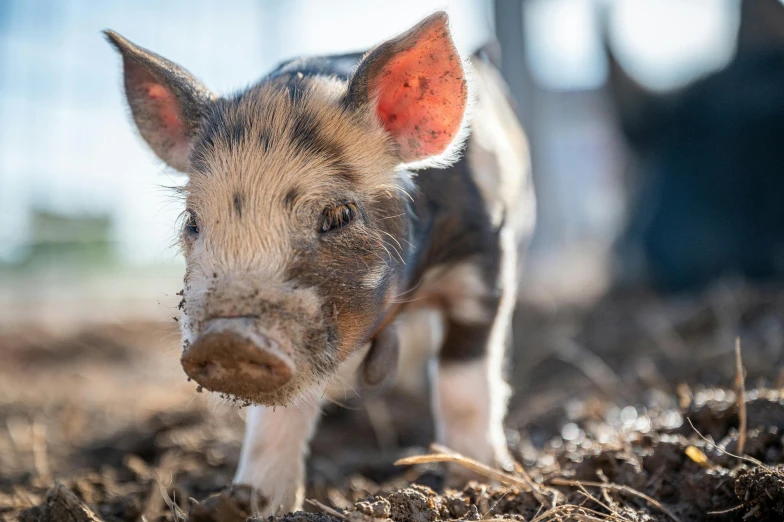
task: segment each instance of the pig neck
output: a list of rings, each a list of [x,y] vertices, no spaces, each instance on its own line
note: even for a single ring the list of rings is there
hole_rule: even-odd
[[[438,267],[445,268],[470,259],[483,271],[487,269],[489,274],[498,262],[498,228],[492,225],[485,203],[471,173],[467,159],[472,144],[469,137],[468,150],[458,162],[449,168],[420,170],[413,178],[413,185],[406,218],[409,223],[406,239],[396,238],[404,248],[405,263],[402,267],[395,295],[404,299],[393,299],[374,332],[374,336],[391,323],[395,316],[406,307],[426,303],[433,304],[426,295],[418,295],[426,272]]]

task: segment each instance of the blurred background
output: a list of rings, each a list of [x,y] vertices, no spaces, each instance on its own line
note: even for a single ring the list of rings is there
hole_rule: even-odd
[[[532,449],[587,436],[581,421],[593,415],[612,425],[651,430],[658,410],[673,430],[682,426],[684,388],[729,385],[735,373],[733,345],[740,336],[750,383],[784,387],[784,295],[780,287],[784,263],[784,6],[779,0],[313,0],[172,0],[168,1],[2,0],[0,4],[0,471],[0,509],[5,495],[26,508],[40,501],[52,475],[75,469],[130,466],[128,454],[170,472],[186,496],[212,493],[226,484],[236,461],[242,413],[195,394],[179,366],[180,342],[174,317],[185,264],[175,244],[177,218],[184,209],[170,189],[186,181],[155,158],[135,132],[122,93],[120,59],[99,32],[107,27],[185,67],[216,92],[227,93],[252,83],[279,62],[298,55],[364,50],[402,31],[436,9],[446,8],[459,49],[468,54],[487,42],[504,75],[529,138],[538,202],[538,223],[522,277],[511,372],[515,393],[509,418],[510,444]],[[367,407],[341,410],[333,417],[370,436],[368,455],[339,428],[321,430],[314,446],[315,484],[337,483],[373,458],[383,466],[395,459],[379,452],[428,442],[432,432],[421,425],[423,401],[399,410],[394,403],[370,399]],[[190,450],[196,464],[188,468],[179,457]],[[202,426],[197,439],[188,438],[192,426]]]
[[[618,274],[639,280],[644,254],[634,247],[645,231],[630,240],[626,271],[619,271],[610,247],[634,216],[642,175],[630,169],[630,159],[640,159],[639,144],[626,138],[644,130],[624,128],[618,123],[634,120],[639,128],[659,117],[622,113],[642,110],[642,97],[661,98],[732,63],[743,51],[743,38],[766,42],[760,27],[739,38],[740,0],[515,0],[405,1],[393,3],[352,0],[325,3],[314,1],[241,1],[228,4],[208,0],[92,3],[80,0],[6,0],[0,4],[0,296],[0,322],[99,319],[115,319],[126,314],[168,314],[166,299],[177,290],[184,263],[175,246],[175,221],[182,209],[167,188],[184,182],[181,176],[166,169],[142,144],[128,118],[121,89],[119,60],[99,32],[108,27],[188,68],[214,90],[226,93],[251,83],[282,60],[301,54],[324,54],[365,49],[407,27],[436,8],[447,7],[458,44],[466,53],[495,38],[500,42],[503,69],[531,142],[539,205],[539,229],[528,263],[527,279],[551,292],[596,295]],[[640,93],[612,91],[613,63],[604,49],[608,43],[621,70]],[[777,46],[784,30],[774,24],[769,30],[770,46]],[[646,187],[643,200],[658,197]],[[732,111],[732,100],[717,110]],[[652,154],[667,155],[666,144]]]

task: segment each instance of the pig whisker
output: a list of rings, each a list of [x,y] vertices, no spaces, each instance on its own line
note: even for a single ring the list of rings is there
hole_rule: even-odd
[[[407,215],[403,213],[400,214],[381,218],[379,219],[384,220],[386,220],[398,218]]]
[[[402,246],[398,240],[392,235],[387,232],[383,231],[380,231],[381,233],[386,235],[390,237],[397,245],[397,247],[393,247],[398,257],[398,258],[403,265],[407,265],[402,255]]]
[[[314,386],[314,387],[298,396],[293,400],[292,406],[304,408],[316,407],[320,408],[320,400],[326,391],[326,387],[321,393],[318,393],[318,386]]]
[[[329,397],[324,397],[324,400],[329,403],[344,409],[351,411],[359,411],[362,409],[358,407],[353,407],[349,406],[347,402],[342,402],[337,399]]]
[[[396,295],[395,298],[399,298],[408,294],[412,294],[417,292],[422,285],[422,281],[418,281],[417,283],[410,288]]]
[[[344,401],[347,401],[348,399],[347,391],[351,391],[357,398],[361,398],[360,393],[350,385],[350,384],[346,379],[339,375],[334,375],[331,380],[331,384],[337,387],[342,387],[344,395]],[[327,391],[325,388],[325,393]],[[327,399],[331,401],[331,399]]]
[[[402,249],[402,246],[398,240],[391,234],[385,231],[378,231],[380,232],[383,234],[384,234],[391,238],[397,245],[399,249]]]
[[[382,263],[386,264],[387,262],[392,260],[392,256],[388,249],[384,245],[383,241],[379,238],[372,238],[376,240],[375,244],[378,244],[387,254],[387,259],[384,258],[380,253],[376,252],[376,249],[371,249],[372,254],[379,259]],[[371,243],[371,237],[368,233],[368,243]]]
[[[410,289],[400,293],[393,297],[390,301],[393,304],[403,304],[412,303],[425,300],[423,297],[417,297],[414,295],[419,288],[421,287],[422,283],[421,282]],[[408,298],[409,295],[412,295],[412,297]]]
[[[393,260],[392,254],[390,252],[386,247],[384,242],[382,238],[377,235],[370,232],[371,231],[363,230],[363,236],[366,240],[367,244],[372,247],[377,246],[385,250],[388,259],[384,259],[380,254],[375,251],[375,248],[371,248],[370,250],[378,259],[384,263],[386,263]]]
[[[187,409],[188,407],[189,409],[193,402],[196,398],[198,394],[198,392],[193,392],[192,396],[187,405]]]
[[[408,295],[414,295],[421,286],[422,284],[421,281],[411,288],[400,293],[393,297],[392,296],[391,302],[397,304],[404,304],[410,302],[414,302],[422,298],[401,299]]]
[[[418,302],[425,300],[421,297],[414,297],[416,298],[404,299],[400,299],[394,298],[390,300],[391,305],[392,304],[406,304]]]
[[[397,256],[401,263],[406,264],[402,257],[401,253],[395,245],[389,244],[385,241],[383,237],[376,235],[374,239],[375,239],[378,245],[385,250],[388,256],[389,262],[393,261],[393,257],[389,250],[385,247],[389,246],[396,252]],[[384,231],[376,231],[387,235],[397,242],[397,240],[390,234]]]
[[[393,184],[384,184],[380,185],[380,188],[392,188],[402,193],[406,196],[413,202],[415,201],[414,199],[407,190],[400,185],[392,183]]]
[[[208,402],[210,405],[212,413],[222,414],[232,408],[236,402],[234,399],[228,397],[221,394],[210,392],[209,395]]]
[[[387,254],[389,262],[393,260],[392,255],[388,249],[387,249],[385,244],[382,239],[382,241],[380,243],[381,249],[382,247]]]

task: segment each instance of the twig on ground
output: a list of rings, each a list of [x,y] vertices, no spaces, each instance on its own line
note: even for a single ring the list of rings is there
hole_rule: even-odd
[[[623,519],[619,519],[616,514],[606,514],[595,511],[580,505],[570,504],[565,504],[557,508],[553,508],[532,519],[531,522],[544,522],[552,520],[563,521],[566,516],[569,520],[573,520],[579,522],[604,522],[608,521],[617,522],[629,522]]]
[[[611,483],[568,480],[557,478],[550,480],[550,484],[577,487],[582,487],[586,486],[604,488],[625,492],[643,499],[657,508],[676,522],[681,522],[680,519],[658,501],[647,495],[628,486]]]
[[[182,519],[181,520],[187,521],[188,517],[176,503],[168,494],[166,488],[163,484],[159,474],[156,469],[155,473],[159,489],[159,490],[165,502],[171,511],[175,521]]]
[[[511,490],[513,486],[509,485],[504,489],[504,494],[495,501],[492,505],[488,507],[487,511],[482,514],[481,517],[482,519],[486,519],[488,514],[508,495]]]
[[[744,507],[744,504],[740,504],[736,506],[725,510],[715,511],[710,511],[706,513],[709,515],[720,515],[727,514],[740,509]]]
[[[525,472],[520,478],[497,470],[480,462],[455,452],[450,449],[438,444],[432,444],[430,449],[437,453],[431,454],[414,456],[400,459],[394,463],[396,466],[423,464],[439,462],[453,462],[479,474],[506,484],[520,487],[523,491],[531,493],[542,504],[551,508],[551,502],[540,492],[540,486],[534,484],[530,477]]]
[[[745,520],[755,515],[759,510],[761,506],[757,504],[748,511],[743,517],[744,521]]]
[[[505,483],[515,485],[528,492],[532,489],[530,485],[522,479],[499,471],[479,462],[454,452],[450,451],[442,451],[441,447],[435,444],[430,447],[438,453],[412,456],[400,459],[393,463],[397,466],[413,465],[443,462],[453,462],[473,471],[489,478],[498,480]]]
[[[546,501],[543,502],[538,496],[541,486],[534,483],[530,476],[522,465],[518,462],[514,462],[516,472],[517,472],[530,487],[534,495],[540,503],[551,507],[550,502]],[[553,500],[552,507],[555,507],[558,497],[558,490],[553,490],[549,492],[553,494]]]
[[[608,502],[606,503],[601,501],[587,491],[584,486],[580,485],[578,489],[578,493],[582,494],[586,498],[591,500],[608,511],[611,514],[618,517],[626,522],[630,522],[630,521],[618,513],[617,510],[611,507],[612,502]],[[601,491],[606,494],[607,489],[602,487]]]
[[[701,439],[715,448],[721,453],[740,460],[747,461],[754,464],[759,467],[770,469],[770,468],[760,461],[752,457],[748,456],[740,456],[733,454],[722,448],[707,438],[698,431],[694,426],[691,419],[687,418],[690,425],[695,432]]]
[[[306,501],[314,507],[322,511],[323,512],[342,520],[346,521],[350,519],[344,514],[334,509],[314,499],[306,499]]]
[[[735,349],[735,353],[736,373],[735,384],[737,392],[737,402],[739,414],[739,431],[737,452],[742,455],[744,453],[747,430],[747,415],[745,395],[745,380],[741,354],[740,338],[736,336]]]

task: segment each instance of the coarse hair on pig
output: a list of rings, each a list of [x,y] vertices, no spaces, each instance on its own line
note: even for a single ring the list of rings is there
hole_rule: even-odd
[[[361,57],[355,70],[345,78],[308,71],[306,62],[291,61],[252,86],[228,97],[216,96],[178,65],[134,45],[115,33],[106,34],[123,56],[126,95],[140,134],[163,161],[190,176],[183,189],[188,215],[180,237],[187,265],[181,323],[185,348],[182,363],[187,373],[208,389],[264,405],[286,405],[313,387],[325,385],[341,363],[372,341],[407,283],[404,267],[410,252],[412,170],[455,162],[467,133],[466,107],[470,99],[465,66],[450,37],[446,15],[438,12],[403,34],[383,43]]]

